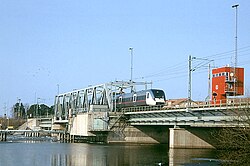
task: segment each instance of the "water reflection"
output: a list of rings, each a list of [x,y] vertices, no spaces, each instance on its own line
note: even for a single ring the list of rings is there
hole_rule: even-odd
[[[50,158],[50,166],[73,166],[87,165],[96,166],[125,165],[123,166],[130,165],[158,165],[161,163],[168,164],[167,147],[166,145],[99,145],[77,144],[71,144],[71,147],[67,153],[52,154]]]
[[[207,165],[219,165],[219,160],[216,160],[216,150],[208,149],[169,149],[169,166],[184,165],[198,165],[202,164]]]
[[[94,165],[90,163],[88,164],[88,162],[86,156],[87,155],[76,155],[60,154],[55,154],[53,155],[52,153],[51,157],[50,162],[51,160],[50,165],[53,166],[64,166],[83,165],[87,165],[91,164],[92,165]],[[102,165],[100,164],[99,164],[100,166]]]
[[[74,144],[42,142],[32,143],[13,143],[0,143],[1,150],[0,153],[0,165],[17,166],[21,165],[52,166],[121,166],[119,165],[128,166],[143,166],[166,165],[194,165],[197,163],[207,163],[206,158],[215,159],[214,150],[204,149],[168,149],[168,145],[129,145],[125,144],[105,145],[101,145],[78,143]]]

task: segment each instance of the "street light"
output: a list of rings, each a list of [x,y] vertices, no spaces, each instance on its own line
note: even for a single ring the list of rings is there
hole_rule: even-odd
[[[37,98],[36,113],[35,115],[36,117],[37,118],[39,106],[38,104],[38,100],[41,98]]]
[[[235,4],[237,5],[233,5],[232,8],[235,8],[235,62],[234,66],[236,69],[237,65],[237,45],[238,31],[237,33],[238,29],[238,24],[237,26],[238,22],[238,8],[239,4]]]
[[[235,8],[235,55],[234,70],[234,97],[237,93],[236,88],[236,76],[238,75],[236,75],[237,59],[237,46],[238,34],[237,30],[238,32],[238,24],[237,26],[238,22],[238,8],[239,4],[236,4],[231,7],[234,8]]]
[[[57,84],[57,95],[59,95],[59,86],[61,85]]]
[[[38,97],[37,100],[36,115],[37,118],[38,115],[38,113],[41,118],[41,112],[39,112],[39,100],[45,100],[45,99]]]

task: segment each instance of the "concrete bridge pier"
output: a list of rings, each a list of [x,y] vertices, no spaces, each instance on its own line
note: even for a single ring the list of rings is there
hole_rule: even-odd
[[[73,143],[74,143],[75,137],[74,135],[70,135],[70,142]]]
[[[59,140],[61,142],[66,143],[70,143],[72,139],[71,135],[68,133],[59,133],[57,136],[57,140]]]
[[[175,128],[170,128],[169,131],[170,129],[169,135],[170,133],[169,140],[169,147],[172,148],[180,148],[184,149],[191,148],[216,148],[204,140],[199,137],[195,135],[189,131],[183,128],[179,128],[177,127]]]
[[[65,138],[64,142],[66,143],[70,143],[71,139],[70,134],[68,133],[65,134]]]
[[[39,137],[39,132],[32,132],[32,137]]]
[[[61,133],[59,133],[58,138],[58,140],[63,142],[65,138],[65,134]]]
[[[25,137],[40,137],[40,133],[35,131],[36,132],[32,132],[28,131],[29,132],[24,132]]]
[[[0,135],[0,141],[6,141],[7,139],[7,132],[1,132]]]

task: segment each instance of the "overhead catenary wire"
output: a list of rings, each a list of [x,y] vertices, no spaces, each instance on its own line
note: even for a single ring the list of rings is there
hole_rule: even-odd
[[[219,53],[214,54],[207,56],[202,57],[204,58],[212,58],[217,57],[226,56],[234,54],[235,50],[229,50],[231,51],[227,51]],[[244,47],[238,48],[238,53],[240,53],[245,51],[249,51],[250,50],[250,46],[246,46]]]
[[[181,73],[185,71],[186,69],[185,65],[184,63],[186,62],[182,62],[180,63],[176,64],[178,65],[173,65],[160,70],[156,72],[154,72],[150,74],[140,77],[134,78],[137,79],[144,79],[148,78],[157,77],[165,76],[167,71],[168,75],[177,74],[179,72]]]
[[[187,77],[187,67],[188,69],[187,61],[183,61],[175,65],[172,65],[162,69],[146,75],[144,76],[139,77],[135,78],[136,80],[140,79],[159,78],[153,82],[157,82],[169,80],[179,78]],[[235,50],[229,50],[231,51],[227,51],[220,53],[214,54],[207,56],[202,57],[202,58],[207,59],[214,60],[213,63],[212,67],[221,66],[221,64],[217,65],[215,65],[215,62],[222,60],[227,61],[229,61],[233,54],[234,54]],[[242,57],[250,55],[250,46],[246,46],[238,49],[238,57]],[[204,73],[207,72],[207,67],[204,66],[204,68],[199,68],[198,72],[194,72],[195,75],[200,73]],[[194,66],[200,65],[204,65],[207,63],[203,62],[195,62],[194,60],[193,65]],[[249,61],[245,61],[243,62],[239,62],[238,65],[240,65],[249,64],[250,62]],[[225,62],[222,64],[226,65]]]

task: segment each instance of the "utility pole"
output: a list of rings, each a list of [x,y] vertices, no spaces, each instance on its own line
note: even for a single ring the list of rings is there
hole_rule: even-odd
[[[36,113],[36,119],[38,117],[39,111],[39,100],[42,99],[38,97],[37,100],[36,111],[35,115]]]
[[[210,78],[211,80],[210,71],[210,62],[214,60],[210,60],[205,58],[201,58],[193,57],[190,55],[189,54],[188,63],[188,110],[187,108],[188,112],[191,106],[192,96],[191,97],[192,93],[192,72],[196,71],[195,70],[205,66],[207,67],[206,65],[209,64],[208,66],[208,93],[210,93]],[[204,61],[198,64],[193,67],[192,66],[192,60]]]
[[[192,67],[191,63],[192,59],[191,55],[189,55],[188,63],[189,69],[188,68],[189,71],[188,76],[189,74],[188,87],[188,108],[192,107],[191,106],[191,87],[192,89],[191,83],[192,77],[191,79],[192,73]]]
[[[133,92],[133,47],[130,47],[129,49],[131,57],[131,75],[130,79],[131,87],[131,92]]]
[[[8,114],[7,116],[7,106],[5,102],[4,104],[4,109],[3,107],[4,111],[4,118],[7,118]]]
[[[22,117],[21,108],[20,110],[21,104],[21,100],[22,99],[18,98],[18,109],[17,113],[18,111],[17,116],[18,120],[20,117]]]
[[[211,98],[211,94],[210,96],[211,92],[211,74],[210,69],[211,71],[211,66],[209,62],[208,67],[208,100],[206,101],[210,102]]]

